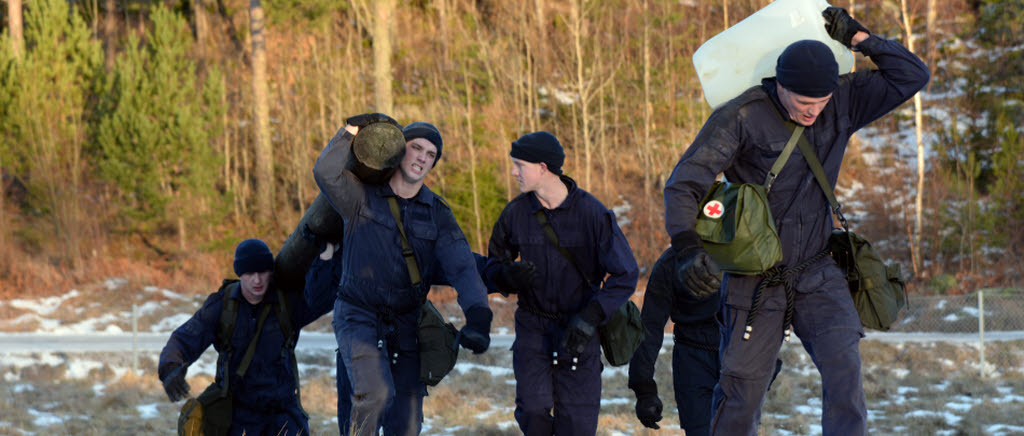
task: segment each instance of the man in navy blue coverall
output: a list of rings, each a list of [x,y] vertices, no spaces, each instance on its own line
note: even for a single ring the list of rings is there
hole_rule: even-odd
[[[630,360],[628,386],[635,392],[637,400],[635,409],[638,418],[644,426],[657,429],[661,418],[662,406],[654,376],[655,364],[662,346],[666,322],[671,316],[675,343],[672,360],[673,387],[681,426],[688,436],[706,436],[710,427],[712,390],[717,381],[720,367],[718,360],[719,331],[714,316],[719,306],[719,293],[695,295],[681,290],[675,277],[675,252],[670,249],[664,252],[653,266],[644,297],[641,315],[648,336]]]
[[[768,78],[714,111],[676,166],[664,189],[666,228],[678,257],[679,279],[690,287],[713,291],[721,288],[721,377],[713,395],[714,411],[711,434],[732,436],[756,434],[762,404],[783,338],[785,314],[789,313],[795,333],[818,368],[822,381],[822,428],[825,436],[867,434],[866,411],[858,346],[863,331],[843,273],[830,256],[821,256],[833,227],[828,201],[800,152],[792,155],[767,196],[783,249],[783,259],[777,267],[797,272],[783,285],[767,287],[761,296],[759,309],[750,324],[749,341],[743,337],[754,294],[764,276],[725,275],[719,280],[719,271],[694,230],[700,202],[720,172],[733,183],[761,183],[791,135],[788,120],[807,127],[803,133],[821,161],[829,182],[834,188],[848,140],[854,132],[901,105],[926,85],[930,75],[924,62],[899,44],[872,34],[840,8],[829,7],[823,13],[830,36],[869,57],[878,67],[840,76],[833,54],[822,42],[805,40],[790,44],[777,60],[776,77]]]
[[[255,354],[243,378],[238,379],[236,372],[256,331],[258,317],[266,304],[279,304],[278,295],[273,283],[273,256],[266,244],[258,239],[249,239],[240,243],[236,249],[234,269],[240,280],[238,285],[227,284],[207,298],[202,307],[185,323],[174,331],[161,353],[158,374],[171,401],[177,401],[188,396],[189,386],[185,379],[187,368],[212,344],[219,353],[225,352],[217,338],[224,298],[239,300],[236,324],[230,342],[233,352],[226,372],[231,377],[229,384],[233,397],[231,435],[245,435],[309,434],[308,423],[297,397],[299,387],[293,369],[294,353],[284,351],[285,343],[296,344],[300,329],[331,310],[331,299],[321,299],[308,304],[300,292],[285,292],[293,325],[291,338],[284,338],[275,310],[270,310],[259,338]],[[218,373],[217,379],[219,383],[226,374]]]
[[[596,330],[633,294],[638,276],[638,267],[627,241],[618,226],[613,213],[561,172],[565,156],[559,141],[550,133],[541,131],[524,135],[512,144],[510,155],[513,162],[512,172],[522,192],[505,207],[494,227],[490,240],[486,276],[503,294],[518,293],[519,306],[515,313],[515,341],[513,345],[513,365],[516,381],[516,419],[525,435],[595,435],[601,392],[601,350]],[[538,210],[545,215],[561,245],[574,257],[575,266],[548,240],[536,214]]]
[[[462,345],[476,353],[483,353],[489,346],[489,332],[492,315],[487,303],[487,295],[468,245],[447,204],[424,185],[424,179],[440,158],[443,146],[439,131],[429,123],[415,122],[405,127],[406,151],[398,169],[382,184],[366,184],[345,167],[352,156],[352,142],[361,127],[380,122],[401,126],[384,114],[364,114],[347,119],[347,127],[329,142],[315,164],[313,178],[344,221],[341,277],[334,309],[334,328],[344,366],[353,391],[351,420],[356,434],[375,434],[382,426],[386,434],[418,434],[422,425],[422,401],[427,389],[419,379],[419,357],[417,339],[419,310],[426,298],[431,278],[444,273],[458,293],[457,300],[467,320],[460,339]],[[408,268],[399,231],[389,205],[390,198],[397,202],[402,223],[422,280],[414,284]]]
[[[340,244],[331,243],[327,242],[323,247],[321,255],[314,261],[307,274],[306,283],[307,301],[321,301],[325,298],[334,299],[340,282],[342,264],[340,256],[334,257],[335,253],[340,249]],[[337,417],[340,435],[347,436],[351,433],[352,390],[341,354],[337,352],[336,359],[336,386],[338,397]],[[486,258],[473,252],[478,271],[482,275]],[[450,285],[446,278],[441,277],[433,281],[432,285]],[[492,289],[488,285],[488,293],[495,293]],[[489,284],[485,279],[485,285]]]
[[[641,317],[648,335],[630,360],[628,385],[636,394],[635,412],[642,425],[658,430],[663,407],[654,378],[655,366],[663,341],[666,322],[672,318],[674,344],[671,364],[674,393],[681,427],[688,436],[707,436],[710,431],[712,394],[719,377],[720,366],[718,354],[719,328],[715,318],[720,302],[718,292],[694,294],[678,280],[676,272],[676,252],[671,247],[663,252],[652,268],[644,297]],[[781,369],[782,361],[777,359],[772,381]]]

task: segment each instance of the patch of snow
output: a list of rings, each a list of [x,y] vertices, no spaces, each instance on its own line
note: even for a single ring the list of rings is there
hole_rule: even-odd
[[[183,313],[179,313],[163,319],[156,323],[150,325],[150,331],[156,333],[171,332],[182,325],[192,317],[192,314]]]
[[[32,408],[28,409],[28,413],[33,416],[33,424],[38,427],[45,427],[60,424],[64,421],[59,416],[49,412],[44,412]]]
[[[619,397],[615,398],[606,399],[602,398],[599,404],[603,407],[605,406],[620,405],[633,405],[633,400],[626,398]]]
[[[460,373],[467,373],[473,370],[480,370],[488,373],[493,377],[509,377],[514,376],[513,369],[509,368],[494,366],[488,366],[465,362],[460,362],[455,365],[453,371],[457,371]]]
[[[105,366],[100,362],[80,359],[73,359],[68,361],[67,365],[68,369],[68,373],[67,377],[71,379],[85,379],[93,369],[101,369]]]
[[[135,406],[140,418],[147,419],[151,419],[160,416],[158,408],[158,403],[150,403],[148,404],[142,404]]]
[[[14,299],[10,301],[11,306],[21,309],[29,310],[41,315],[49,315],[61,306],[63,302],[71,298],[77,297],[81,295],[78,290],[74,289],[62,296],[46,297],[34,300],[22,299]]]
[[[915,387],[911,387],[901,386],[897,388],[897,393],[900,395],[905,395],[909,393],[915,393],[919,392],[919,389]]]
[[[1009,394],[1011,395],[1006,395],[1000,398],[996,398],[992,400],[995,404],[1016,403],[1024,403],[1024,396]]]

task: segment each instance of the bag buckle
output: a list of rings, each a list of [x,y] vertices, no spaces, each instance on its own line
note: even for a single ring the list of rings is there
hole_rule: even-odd
[[[769,192],[774,182],[778,176],[779,175],[772,172],[769,172],[765,187],[766,195],[768,191]]]

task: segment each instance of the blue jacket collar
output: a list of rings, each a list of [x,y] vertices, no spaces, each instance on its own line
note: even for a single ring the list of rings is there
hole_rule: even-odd
[[[421,187],[418,193],[412,198],[410,200],[429,206],[433,205],[435,195],[424,183]],[[382,197],[398,197],[388,183],[377,185],[377,194]]]
[[[568,193],[564,201],[557,207],[553,210],[565,209],[569,208],[579,195],[579,190],[575,181],[566,175],[563,174],[558,177],[565,184],[568,190]],[[529,202],[532,214],[543,208],[534,191],[528,193]]]

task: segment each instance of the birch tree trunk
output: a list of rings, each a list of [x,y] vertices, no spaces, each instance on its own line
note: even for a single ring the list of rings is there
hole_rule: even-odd
[[[925,151],[923,141],[923,128],[922,103],[920,93],[916,93],[914,97],[914,114],[917,156],[917,177],[915,205],[915,219],[911,250],[914,275],[920,277],[922,264],[921,253],[921,239],[923,204],[923,196],[925,173]],[[906,48],[915,53],[913,33],[910,17],[907,10],[907,0],[900,0],[902,22],[905,32]]]
[[[205,58],[207,51],[207,43],[209,31],[208,28],[208,21],[205,0],[193,0],[192,4],[194,19],[196,46],[197,51],[201,58]],[[107,0],[112,2],[114,0]]]
[[[580,99],[580,114],[582,125],[581,137],[584,148],[584,185],[591,190],[592,150],[588,101],[590,97],[586,79],[583,70],[583,51],[582,47],[583,29],[583,6],[580,0],[574,0],[572,4],[572,27],[574,50],[576,64],[575,72],[577,93]]]
[[[722,0],[723,12],[723,31],[729,28],[730,24],[729,23],[729,0]]]
[[[934,59],[935,61],[934,51],[937,44],[935,30],[937,14],[936,1],[934,0],[927,0],[926,7],[926,38],[927,44],[925,52],[931,70],[934,71]],[[930,80],[929,85],[930,87],[931,82]]]
[[[24,51],[23,20],[22,11],[22,4],[21,0],[7,0],[8,10],[8,23],[13,52],[15,57],[21,56]]]
[[[254,131],[256,168],[255,172],[257,219],[262,223],[268,223],[272,215],[272,201],[274,197],[274,161],[270,135],[269,110],[269,95],[266,76],[266,56],[264,12],[260,0],[250,0],[250,25],[252,49],[252,72]]]
[[[373,5],[374,11],[372,30],[374,63],[375,110],[386,114],[393,114],[392,80],[393,82],[391,58],[393,50],[391,36],[395,12],[395,0],[375,0]]]
[[[105,66],[108,71],[113,71],[116,53],[116,25],[117,9],[115,0],[105,0],[104,35],[104,50]]]
[[[470,158],[470,179],[472,194],[472,202],[474,221],[474,234],[476,238],[478,252],[482,253],[486,253],[486,242],[483,236],[482,229],[481,215],[477,179],[476,175],[477,171],[477,165],[476,146],[473,139],[473,88],[468,76],[468,71],[463,63],[463,84],[466,91],[466,102],[465,113],[466,131],[465,140]]]
[[[650,25],[648,5],[648,1],[644,0],[642,8],[643,18],[643,77],[644,107],[643,146],[644,186],[643,184],[648,230],[654,228],[654,209],[652,193],[653,189],[652,176],[653,167],[651,133],[651,121],[652,109],[650,85],[651,77],[650,38]],[[648,233],[654,233],[653,230]]]

